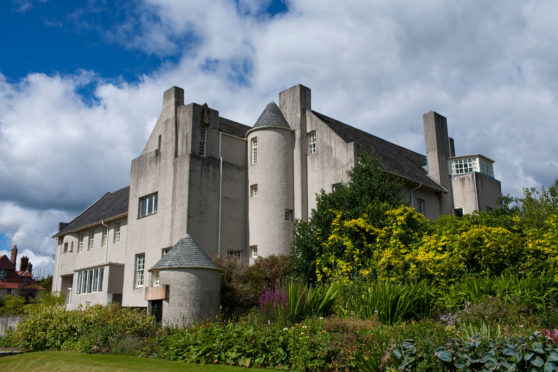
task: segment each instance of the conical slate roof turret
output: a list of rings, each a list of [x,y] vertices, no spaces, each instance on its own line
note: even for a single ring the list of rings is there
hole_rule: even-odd
[[[205,269],[221,270],[207,255],[195,242],[189,234],[186,234],[186,236],[179,240],[150,270],[173,269],[188,269],[192,268]]]
[[[290,127],[278,106],[274,102],[270,102],[266,107],[256,122],[253,128],[264,127],[281,127],[290,128]]]

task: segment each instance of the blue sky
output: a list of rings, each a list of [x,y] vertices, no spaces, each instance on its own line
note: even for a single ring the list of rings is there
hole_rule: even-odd
[[[225,117],[251,126],[269,101],[276,100],[278,92],[300,82],[312,89],[312,109],[424,154],[422,114],[432,109],[446,116],[458,155],[481,153],[495,160],[495,172],[505,194],[521,195],[523,187],[537,187],[552,184],[558,175],[558,63],[558,28],[555,21],[558,2],[547,0],[506,0],[458,2],[385,0],[371,2],[367,0],[334,1],[330,0],[161,0],[107,1],[3,0],[0,4],[0,219],[0,255],[17,243],[21,253],[29,256],[36,267],[52,270],[55,232],[59,221],[68,221],[104,193],[128,185],[130,161],[140,153],[160,111],[163,91],[174,85],[185,88],[185,102],[207,103]]]
[[[0,70],[9,81],[16,81],[34,72],[42,72],[48,74],[70,74],[80,70],[92,70],[104,79],[122,79],[127,82],[134,82],[143,74],[147,74],[158,69],[164,64],[175,64],[184,53],[188,53],[189,46],[198,42],[193,34],[182,36],[180,42],[181,47],[163,54],[124,47],[116,35],[118,31],[115,25],[119,25],[129,17],[135,17],[144,7],[137,8],[138,1],[76,1],[68,0],[46,1],[29,0],[27,1],[4,1],[0,3],[0,31],[2,35],[10,35],[2,41],[3,56],[0,60]],[[261,10],[261,17],[272,16],[286,12],[286,3],[276,0]],[[151,14],[153,18],[158,19],[157,14]],[[135,32],[133,26],[128,32]]]

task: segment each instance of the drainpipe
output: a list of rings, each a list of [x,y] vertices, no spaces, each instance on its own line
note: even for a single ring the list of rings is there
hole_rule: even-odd
[[[411,189],[410,193],[411,203],[411,207],[414,208],[415,208],[414,193],[416,191],[422,187],[422,184],[419,183],[417,187],[413,189]]]
[[[105,224],[103,219],[101,222],[101,225],[105,227],[107,230],[106,242],[105,251],[105,263],[107,263],[108,257],[108,241],[109,243],[108,234],[109,230],[108,225]],[[102,242],[102,237],[101,239],[101,244]]]
[[[218,213],[218,257],[221,257],[221,229],[222,199],[222,177],[223,169],[222,146],[222,132],[219,132],[219,190]]]

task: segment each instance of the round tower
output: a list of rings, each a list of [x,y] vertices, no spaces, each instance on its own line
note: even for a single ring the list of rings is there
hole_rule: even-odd
[[[293,132],[279,108],[275,103],[269,103],[251,130],[247,131],[249,198],[249,228],[250,264],[258,257],[267,257],[271,255],[289,255],[293,234],[294,183],[293,178],[293,146],[294,137]]]

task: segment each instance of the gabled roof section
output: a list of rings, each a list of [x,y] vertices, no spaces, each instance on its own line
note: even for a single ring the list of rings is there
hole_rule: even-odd
[[[93,204],[85,210],[54,236],[55,237],[59,236],[86,226],[124,214],[128,212],[129,186],[113,192],[108,192]]]
[[[5,255],[4,255],[0,257],[0,269],[5,270],[14,270],[14,265],[9,258]]]
[[[446,192],[447,190],[440,185],[431,178],[423,167],[427,164],[425,156],[387,141],[368,133],[336,120],[314,111],[311,112],[324,123],[346,142],[354,142],[356,148],[359,152],[363,151],[373,156],[378,156],[385,171],[431,188],[438,191]]]
[[[219,130],[224,133],[232,135],[237,137],[244,138],[246,132],[250,129],[250,127],[228,119],[221,117],[219,119]]]
[[[188,269],[193,268],[204,269],[221,270],[207,255],[195,242],[189,234],[186,234],[186,236],[179,240],[150,270],[173,269]]]
[[[266,107],[254,125],[254,128],[263,127],[281,127],[290,128],[290,127],[284,116],[277,105],[273,102],[270,102]]]

